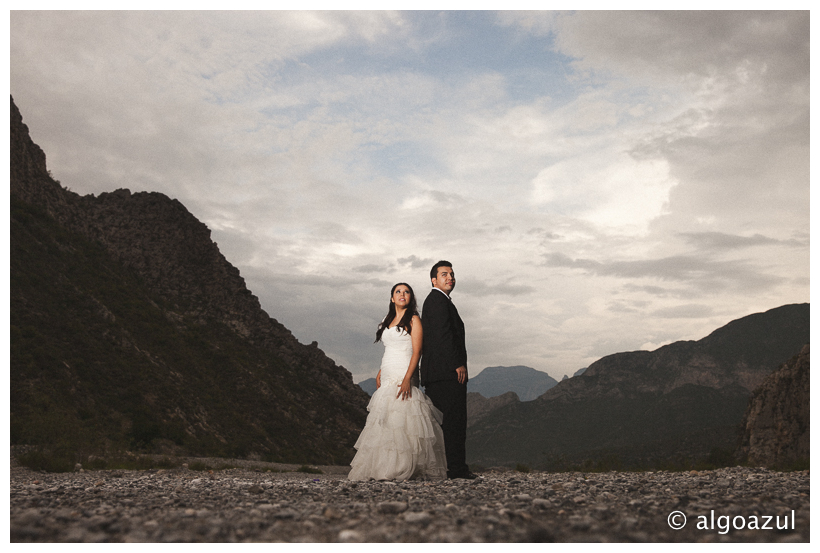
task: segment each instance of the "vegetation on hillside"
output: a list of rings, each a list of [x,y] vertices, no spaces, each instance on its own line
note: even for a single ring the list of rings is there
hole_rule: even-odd
[[[226,326],[212,321],[194,320],[179,314],[196,311],[189,306],[169,303],[145,287],[139,276],[112,258],[103,246],[66,230],[43,211],[11,196],[11,300],[10,435],[12,444],[39,444],[56,450],[69,449],[80,455],[93,451],[183,452],[194,455],[260,459],[281,462],[347,463],[354,450],[321,426],[320,418],[300,417],[307,399],[321,403],[310,387],[290,366],[268,351],[253,346]],[[357,419],[355,405],[347,415]]]

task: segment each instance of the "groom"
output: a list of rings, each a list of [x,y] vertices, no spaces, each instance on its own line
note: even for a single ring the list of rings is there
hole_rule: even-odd
[[[442,430],[444,437],[449,478],[475,479],[476,475],[470,472],[466,462],[466,426],[467,422],[466,391],[468,378],[464,325],[449,295],[455,285],[455,274],[449,261],[440,261],[432,267],[430,274],[433,288],[424,302],[422,310],[424,335],[420,373],[420,380],[426,394],[443,414]]]

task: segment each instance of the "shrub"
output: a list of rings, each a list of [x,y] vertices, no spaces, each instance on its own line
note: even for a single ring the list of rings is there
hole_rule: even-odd
[[[37,448],[18,456],[17,460],[19,464],[35,471],[58,472],[70,472],[74,469],[77,459],[75,453],[64,448],[56,448],[52,450],[41,448]]]

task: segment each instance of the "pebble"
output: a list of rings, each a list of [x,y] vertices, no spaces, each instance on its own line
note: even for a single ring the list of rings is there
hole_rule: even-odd
[[[404,516],[405,521],[410,524],[419,524],[426,525],[432,520],[432,516],[426,512],[407,512]]]
[[[401,513],[407,510],[408,504],[404,502],[392,501],[388,501],[386,502],[382,502],[377,505],[379,512],[386,514],[396,514]]]
[[[552,505],[551,501],[541,498],[537,498],[533,500],[533,505],[540,508],[544,509],[548,509],[553,506]]]
[[[484,471],[477,480],[349,482],[343,469],[318,475],[294,472],[265,472],[242,467],[206,473],[185,469],[138,471],[80,471],[65,473],[34,472],[14,464],[10,469],[10,542],[196,542],[200,543],[261,542],[630,542],[808,542],[810,534],[810,472],[776,472],[758,468],[736,467],[711,471],[572,473]],[[699,517],[714,517],[789,516],[794,509],[795,529],[773,530],[697,529]],[[673,511],[681,511],[689,520],[682,530],[672,530],[667,519]]]
[[[353,530],[342,530],[338,535],[338,541],[342,543],[360,542],[364,541],[363,536],[360,532]]]

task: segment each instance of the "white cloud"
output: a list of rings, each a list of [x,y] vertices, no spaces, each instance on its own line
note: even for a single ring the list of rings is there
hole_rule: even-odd
[[[468,347],[473,373],[486,366],[526,364],[560,377],[612,352],[700,337],[732,319],[785,303],[808,300],[809,157],[808,16],[799,13],[691,12],[505,12],[485,17],[501,25],[479,27],[483,13],[298,12],[11,12],[11,92],[55,176],[80,194],[123,188],[160,191],[179,199],[208,226],[227,259],[238,266],[264,307],[306,343],[314,340],[360,380],[377,371],[381,347],[368,348],[394,282],[409,281],[422,301],[429,289],[428,266],[442,257],[453,262],[460,280],[454,297],[468,327]],[[471,54],[488,43],[499,47]]]
[[[675,184],[670,177],[668,165],[665,160],[637,160],[622,152],[612,151],[585,151],[581,156],[565,159],[540,171],[533,181],[533,201],[567,215],[573,215],[603,228],[612,227],[639,233],[645,232],[648,224],[662,214],[667,203],[669,191]]]

